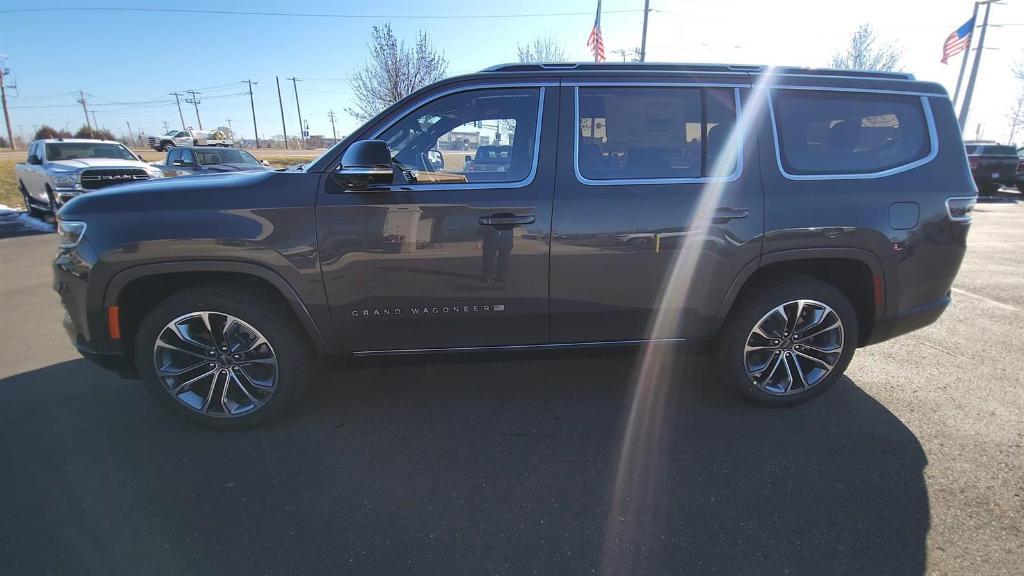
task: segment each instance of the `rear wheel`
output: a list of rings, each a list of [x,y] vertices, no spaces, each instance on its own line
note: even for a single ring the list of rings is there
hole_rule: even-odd
[[[246,427],[277,417],[304,394],[315,376],[316,355],[306,335],[286,306],[266,294],[229,284],[217,284],[188,289],[171,296],[151,311],[141,323],[135,341],[135,361],[146,387],[162,405],[177,415],[207,426],[226,428]]]
[[[749,400],[765,405],[782,406],[795,404],[811,399],[831,387],[842,375],[852,358],[858,339],[856,314],[848,299],[833,286],[806,276],[795,275],[766,279],[753,286],[731,312],[717,341],[718,367],[720,376]]]

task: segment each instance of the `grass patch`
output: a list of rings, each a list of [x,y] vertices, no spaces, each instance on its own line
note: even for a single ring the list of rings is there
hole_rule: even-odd
[[[0,158],[0,203],[12,208],[23,207],[23,200],[17,186],[17,182],[15,174],[15,165],[19,160],[15,158]]]

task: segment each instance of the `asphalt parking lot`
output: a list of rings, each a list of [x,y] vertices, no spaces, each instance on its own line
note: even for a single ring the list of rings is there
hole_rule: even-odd
[[[0,451],[5,465],[0,481],[0,555],[7,574],[580,574],[598,571],[621,430],[637,356],[625,353],[531,355],[364,362],[328,374],[295,416],[268,428],[232,434],[199,429],[165,414],[135,382],[120,379],[81,360],[66,340],[48,266],[55,242],[51,233],[0,239]],[[675,428],[653,483],[662,495],[636,551],[646,572],[662,574],[1021,574],[1024,543],[1024,208],[1010,192],[1005,203],[980,204],[951,307],[938,323],[908,336],[859,351],[845,380],[821,398],[790,410],[749,407],[716,387],[699,359],[687,360],[669,414]]]

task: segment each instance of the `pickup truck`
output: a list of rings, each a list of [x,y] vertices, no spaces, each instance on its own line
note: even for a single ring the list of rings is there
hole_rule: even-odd
[[[983,195],[990,195],[998,190],[1000,185],[1015,186],[1019,183],[1017,172],[1020,161],[1014,146],[987,142],[981,143],[967,142],[965,145],[971,172],[979,192]]]
[[[236,143],[220,130],[204,131],[187,129],[189,130],[173,130],[162,135],[145,137],[149,148],[162,152],[174,147],[193,146],[219,146],[223,147],[232,146]]]
[[[121,143],[113,141],[82,139],[48,139],[31,142],[26,161],[15,165],[15,172],[26,209],[31,215],[38,216],[47,213],[55,214],[63,204],[78,195],[115,184],[164,177],[160,170],[144,162]]]

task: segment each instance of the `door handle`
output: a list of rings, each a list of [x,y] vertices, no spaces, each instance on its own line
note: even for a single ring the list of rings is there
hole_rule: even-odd
[[[531,224],[535,222],[535,215],[530,215],[495,214],[495,215],[480,217],[479,220],[480,225],[493,226],[515,226]]]
[[[713,223],[718,224],[723,224],[735,219],[739,219],[746,218],[749,214],[749,210],[745,209],[736,209],[726,208],[722,207],[715,210],[713,217]]]

